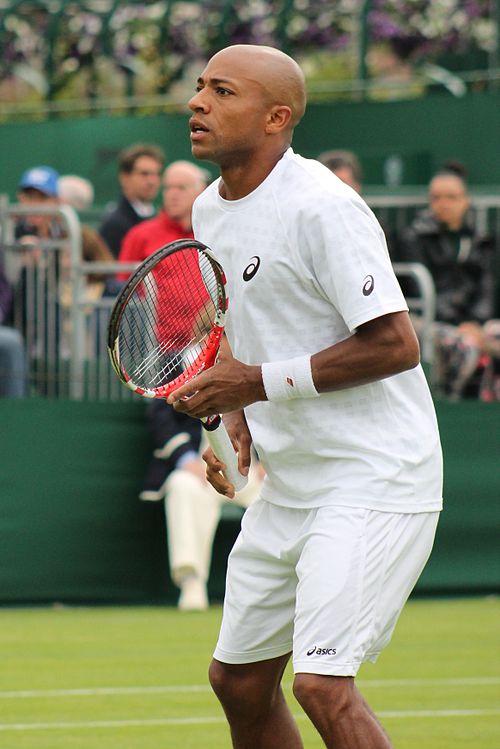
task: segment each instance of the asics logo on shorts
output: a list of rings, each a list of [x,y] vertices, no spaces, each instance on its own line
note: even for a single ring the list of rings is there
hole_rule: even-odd
[[[314,646],[306,652],[306,656],[318,655],[322,656],[323,655],[336,655],[336,648],[327,648]]]
[[[363,283],[362,292],[364,296],[368,296],[373,292],[374,288],[374,279],[372,275],[368,275],[363,279]]]
[[[261,259],[257,256],[253,256],[250,260],[252,261],[245,269],[243,273],[243,281],[250,281],[256,274],[260,266]]]

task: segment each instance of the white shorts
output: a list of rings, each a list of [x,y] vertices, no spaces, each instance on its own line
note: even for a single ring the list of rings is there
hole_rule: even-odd
[[[270,659],[292,652],[294,671],[328,675],[355,676],[363,661],[374,660],[389,641],[400,613],[424,566],[432,549],[439,513],[397,514],[350,507],[330,506],[308,510],[287,508],[258,499],[245,513],[240,534],[229,557],[223,618],[214,657],[224,663],[241,664]]]

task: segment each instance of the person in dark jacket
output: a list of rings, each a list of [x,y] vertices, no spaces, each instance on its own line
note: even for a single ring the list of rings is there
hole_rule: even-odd
[[[457,168],[446,167],[433,177],[429,186],[429,208],[418,214],[410,226],[402,232],[399,240],[398,259],[402,261],[422,263],[430,272],[434,281],[436,293],[436,354],[435,383],[439,394],[456,399],[478,392],[473,383],[478,380],[478,373],[488,364],[498,345],[494,340],[497,323],[491,319],[495,316],[495,260],[496,242],[492,235],[478,229],[464,177]]]
[[[152,217],[155,213],[154,202],[160,189],[162,173],[165,159],[163,151],[155,145],[143,144],[136,144],[120,152],[118,162],[119,180],[122,194],[113,209],[105,215],[99,228],[99,232],[113,253],[114,257],[118,257],[123,237],[134,226],[144,220]]]

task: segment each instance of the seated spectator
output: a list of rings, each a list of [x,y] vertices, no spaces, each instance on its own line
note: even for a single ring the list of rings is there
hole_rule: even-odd
[[[40,166],[29,170],[22,175],[18,189],[18,198],[21,205],[30,205],[30,213],[20,221],[16,229],[16,236],[25,249],[22,256],[22,264],[16,289],[20,319],[19,326],[24,333],[30,358],[36,359],[41,380],[37,385],[43,393],[49,381],[54,393],[59,388],[59,363],[70,358],[72,350],[74,283],[71,272],[72,260],[65,222],[58,215],[45,215],[38,210],[46,206],[57,208],[68,204],[75,209],[80,206],[88,191],[82,194],[64,192],[64,183],[52,167]],[[115,262],[114,258],[102,237],[91,227],[81,224],[81,260],[88,262]],[[82,308],[87,314],[87,322],[91,321],[95,308],[95,302],[105,293],[106,274],[88,273],[78,303],[89,302],[88,308]],[[85,343],[88,355],[95,354],[95,342],[89,338]],[[78,190],[83,186],[77,178],[72,178],[69,184]],[[52,245],[50,240],[57,240]]]
[[[17,257],[18,273],[14,286],[16,327],[22,332],[28,357],[39,358],[47,354],[48,338],[54,331],[47,326],[48,320],[58,319],[57,298],[57,287],[60,271],[60,252],[50,250],[51,240],[57,242],[64,237],[64,228],[57,214],[59,203],[59,173],[50,166],[40,165],[26,170],[22,175],[18,184],[17,197],[20,205],[29,210],[16,221],[15,236],[21,248]],[[57,348],[57,341],[51,343],[55,352]],[[43,213],[46,208],[51,209],[52,213]]]
[[[59,173],[51,167],[42,165],[29,169],[22,174],[18,187],[17,196],[19,203],[24,206],[45,207],[59,207]],[[28,246],[34,243],[34,238],[43,239],[59,239],[63,233],[61,225],[56,216],[44,215],[34,210],[32,214],[28,215],[18,222],[16,229],[16,237]],[[35,251],[35,257],[39,254]]]
[[[363,176],[360,162],[356,155],[351,151],[337,149],[339,150],[330,150],[319,154],[318,160],[340,178],[344,182],[354,189],[356,192],[361,193]]]
[[[90,181],[77,175],[62,175],[59,180],[59,198],[61,205],[67,205],[80,212],[88,210],[92,206],[94,195],[94,190]],[[99,262],[112,263],[116,260],[104,239],[96,230],[86,224],[81,224],[82,257],[85,262]],[[117,284],[116,279],[106,274],[90,274],[87,278],[87,293],[94,299],[103,296],[115,296],[122,284]]]
[[[422,263],[432,274],[436,291],[436,323],[435,330],[436,358],[434,378],[438,394],[454,399],[479,394],[479,375],[494,354],[495,344],[492,338],[495,325],[491,320],[494,314],[495,292],[495,240],[491,234],[480,231],[476,226],[465,179],[460,165],[448,165],[433,177],[429,186],[429,208],[417,215],[411,225],[401,233],[398,244],[398,257],[401,261]]]
[[[136,144],[120,152],[118,159],[118,176],[121,189],[121,195],[115,207],[105,215],[98,231],[106,242],[115,258],[119,255],[123,238],[132,227],[141,222],[152,217],[155,213],[154,202],[158,194],[161,182],[161,174],[164,163],[164,155],[162,150],[156,146],[147,144]]]
[[[185,611],[201,611],[208,607],[207,585],[214,537],[219,520],[222,505],[226,500],[207,483],[205,476],[205,465],[199,454],[202,431],[201,422],[176,411],[163,401],[155,400],[150,405],[150,411],[156,411],[159,417],[151,419],[153,442],[156,448],[147,472],[145,487],[138,496],[145,501],[159,501],[164,500],[170,574],[175,585],[180,588],[179,609]],[[234,502],[245,509],[257,496],[264,473],[259,465],[253,465],[247,486],[237,494]]]
[[[61,201],[65,204],[69,205],[79,212],[90,210],[94,200],[94,189],[92,183],[88,180],[77,175],[62,175],[59,179],[59,196]]]

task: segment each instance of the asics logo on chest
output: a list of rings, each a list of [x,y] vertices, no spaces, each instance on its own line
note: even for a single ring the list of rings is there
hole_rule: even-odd
[[[258,256],[254,256],[250,259],[251,261],[248,266],[244,269],[243,274],[243,280],[246,282],[250,281],[256,274],[260,266],[261,261]]]

